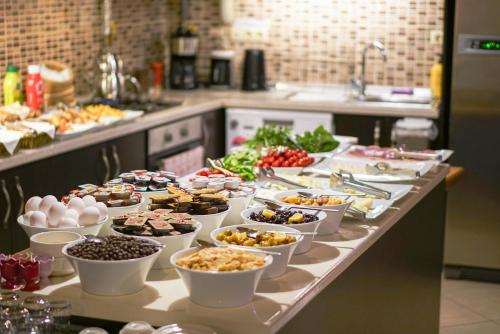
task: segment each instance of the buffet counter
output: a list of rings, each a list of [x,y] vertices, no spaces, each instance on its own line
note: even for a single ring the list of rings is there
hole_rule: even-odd
[[[120,322],[142,320],[157,326],[175,322],[197,323],[212,327],[219,333],[303,333],[308,330],[312,332],[364,332],[371,327],[374,333],[438,333],[439,321],[440,275],[443,254],[445,193],[444,182],[449,166],[442,163],[419,180],[412,182],[414,189],[378,218],[360,223],[344,220],[338,233],[331,235],[315,237],[311,251],[301,255],[294,256],[286,273],[276,279],[262,280],[257,289],[257,294],[252,303],[238,308],[209,308],[198,306],[189,300],[186,288],[174,269],[150,271],[144,290],[134,294],[117,297],[100,297],[83,292],[77,276],[54,279],[52,284],[34,293],[48,296],[52,299],[66,299],[71,302],[73,314],[79,317],[110,320]],[[157,114],[146,117],[130,127],[150,122]],[[177,115],[183,111],[172,111],[172,115]]]
[[[22,151],[12,156],[0,159],[0,171],[6,170],[89,146],[118,138],[131,133],[142,131],[167,123],[216,110],[223,108],[247,108],[258,109],[262,108],[295,111],[310,111],[363,116],[419,117],[425,117],[434,119],[438,117],[438,110],[428,105],[423,105],[408,103],[369,102],[350,101],[345,102],[305,101],[292,101],[288,99],[293,92],[282,90],[273,90],[262,92],[243,92],[238,90],[224,91],[202,90],[194,91],[168,91],[162,95],[162,100],[183,102],[178,106],[152,113],[148,113],[134,121],[111,127],[107,127],[94,132],[87,132],[72,138],[61,141],[56,141],[48,145],[35,149]]]

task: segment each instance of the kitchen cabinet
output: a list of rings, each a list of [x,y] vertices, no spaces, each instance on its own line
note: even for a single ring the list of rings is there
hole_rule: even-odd
[[[52,194],[59,198],[66,194],[69,190],[86,183],[101,184],[105,181],[118,176],[121,172],[136,169],[144,169],[146,165],[146,143],[144,131],[111,141],[91,146],[2,172],[0,176],[0,182],[4,180],[7,198],[1,188],[0,215],[1,230],[0,237],[0,252],[14,252],[27,248],[29,244],[29,239],[15,220],[23,211],[25,201],[32,196],[41,196]]]
[[[334,118],[335,128],[335,134],[358,137],[359,139],[358,143],[361,145],[374,145],[374,135],[376,126],[378,125],[380,129],[379,145],[384,146],[391,146],[391,133],[393,124],[400,118],[392,117],[366,116],[367,115],[341,115],[335,114]]]

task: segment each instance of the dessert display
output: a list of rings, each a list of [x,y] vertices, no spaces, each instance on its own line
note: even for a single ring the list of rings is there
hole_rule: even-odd
[[[278,147],[280,148],[271,149],[266,152],[268,153],[255,163],[255,167],[305,167],[310,165],[314,162],[314,158],[308,155],[307,151],[302,150],[298,149],[293,150],[287,147]]]
[[[97,242],[92,240],[85,240],[67,248],[67,253],[72,256],[79,258],[90,260],[113,261],[128,260],[146,257],[155,253],[161,250],[159,246],[145,239],[140,239],[131,237],[117,236],[108,236],[98,239],[101,241]]]
[[[200,271],[214,271],[218,272],[239,271],[243,271],[257,269],[263,267],[265,264],[265,258],[254,253],[241,250],[237,250],[226,248],[214,248],[216,247],[202,249],[188,256],[181,258],[176,261],[177,265],[183,268]]]
[[[25,205],[25,213],[23,217],[23,224],[38,227],[61,228],[70,228],[94,225],[105,218],[108,213],[108,208],[103,203],[97,202],[94,197],[87,195],[82,198],[76,197],[72,198],[66,203],[58,201],[55,196],[48,195],[43,198],[36,196],[30,198]]]
[[[142,198],[141,194],[135,192],[135,189],[133,185],[125,184],[108,184],[105,187],[101,187],[91,184],[80,185],[78,189],[71,190],[69,195],[63,197],[62,201],[69,204],[74,198],[83,198],[88,197],[93,198],[94,201],[101,203],[110,208],[119,207],[126,207],[138,204],[140,203]]]
[[[172,236],[194,232],[196,230],[191,216],[185,213],[175,213],[170,209],[158,209],[154,211],[134,211],[118,216],[112,217],[112,229],[120,233],[129,235],[149,237]]]
[[[269,247],[283,245],[292,243],[298,240],[293,236],[282,233],[259,232],[255,237],[251,237],[245,232],[239,232],[228,229],[223,232],[216,234],[216,240],[220,241],[225,243],[238,245],[242,246],[259,247]]]
[[[316,215],[305,213],[299,210],[285,209],[287,210],[275,210],[265,209],[258,212],[252,212],[248,218],[252,220],[258,222],[274,224],[297,224],[308,223],[313,222],[319,220],[318,216]]]
[[[325,195],[318,196],[317,198],[313,198],[305,197],[297,195],[291,196],[284,196],[280,198],[280,201],[285,203],[292,204],[308,206],[330,206],[341,205],[346,203],[345,199],[340,198],[335,196]]]
[[[168,193],[164,194],[156,194],[150,196],[151,204],[149,204],[149,209],[153,211],[159,209],[168,209],[178,213],[188,213],[192,215],[205,215],[216,214],[228,210],[227,197],[222,194],[216,194],[214,189],[194,190],[189,191],[174,187],[167,187]]]
[[[221,174],[210,174],[207,176],[203,176],[198,174],[190,180],[190,185],[192,189],[199,191],[213,192],[214,191],[227,197],[228,198],[232,198],[245,197],[254,193],[256,189],[254,183],[243,182],[240,177],[232,177]]]

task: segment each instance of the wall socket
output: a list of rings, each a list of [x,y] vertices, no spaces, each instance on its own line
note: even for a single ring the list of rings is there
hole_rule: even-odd
[[[443,43],[443,31],[441,30],[434,30],[430,31],[430,43],[433,45],[442,45]]]
[[[269,39],[270,22],[267,20],[261,20],[250,18],[238,18],[234,20],[231,29],[230,36],[233,41],[252,42],[267,42]]]

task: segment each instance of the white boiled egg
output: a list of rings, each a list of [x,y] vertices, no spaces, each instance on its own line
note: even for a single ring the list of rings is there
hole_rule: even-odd
[[[101,202],[99,202],[95,204],[95,206],[99,211],[99,220],[103,219],[104,218],[108,215],[108,210],[107,206],[103,203]]]
[[[85,204],[86,207],[93,206],[96,204],[96,201],[94,197],[90,195],[87,195],[82,198],[82,199]]]
[[[61,218],[65,216],[66,211],[66,207],[64,204],[60,202],[55,202],[57,203],[52,204],[47,213],[48,223],[49,227],[57,227]]]
[[[59,222],[59,227],[78,227],[78,225],[77,220],[76,220],[71,217],[65,216],[64,218],[63,216]]]
[[[92,225],[96,224],[99,218],[99,210],[95,207],[91,206],[93,207],[88,207],[84,209],[81,213],[79,217],[79,222],[78,220],[79,225],[84,226]]]
[[[65,217],[75,219],[73,220],[78,221],[79,215],[78,211],[77,211],[74,209],[67,209],[65,215]]]
[[[32,226],[43,227],[47,227],[47,220],[46,216],[43,212],[39,211],[35,211],[31,214],[30,219],[30,225]]]
[[[76,212],[80,214],[83,210],[85,208],[85,204],[82,199],[78,197],[75,197],[71,199],[68,204],[68,209],[72,209],[76,211]]]
[[[41,201],[39,206],[39,210],[45,213],[47,213],[49,209],[52,205],[53,204],[57,202],[57,198],[55,196],[51,195],[46,195]]]
[[[34,211],[27,211],[23,216],[23,223],[26,224],[30,224],[30,218]]]
[[[34,211],[38,211],[39,209],[40,204],[42,200],[42,198],[38,196],[33,196],[35,197],[32,197],[26,202],[25,207],[25,212]]]

